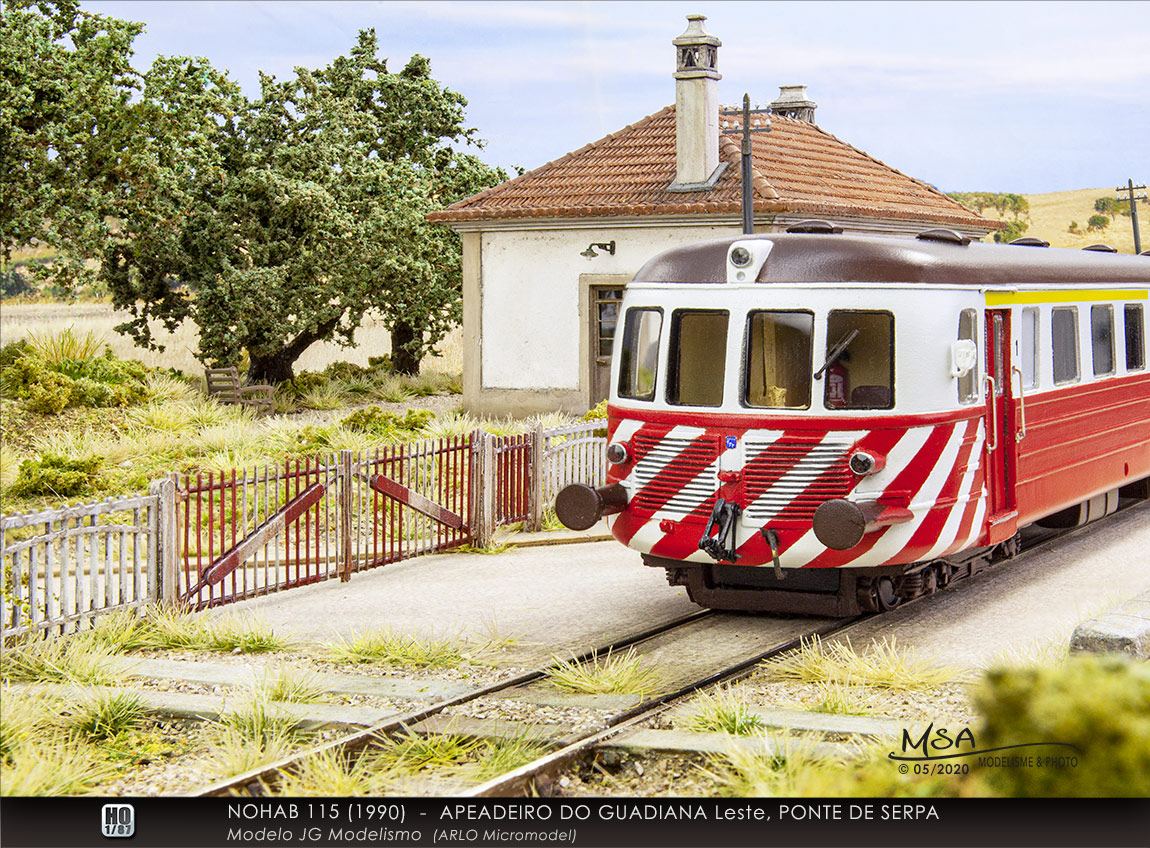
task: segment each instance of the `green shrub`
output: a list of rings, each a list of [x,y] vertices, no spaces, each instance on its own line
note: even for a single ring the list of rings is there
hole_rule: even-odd
[[[325,387],[329,381],[327,376],[322,373],[307,371],[302,371],[295,375],[286,388],[291,395],[298,398],[308,393]]]
[[[5,346],[0,357],[3,368],[4,389],[11,397],[26,398],[31,411],[43,414],[57,414],[67,407],[84,407],[101,408],[130,406],[144,401],[148,398],[147,381],[150,370],[139,361],[116,359],[110,348],[106,348],[102,356],[84,357],[87,348],[82,339],[73,343],[62,337],[53,344],[41,339],[38,347],[32,343],[18,342]],[[74,349],[78,358],[69,358],[65,355]],[[52,358],[44,356],[45,350]]]
[[[434,418],[434,413],[428,410],[409,409],[401,416],[394,412],[386,411],[376,405],[356,410],[341,421],[341,426],[350,430],[378,436],[401,436],[418,433]]]
[[[47,495],[65,498],[89,493],[100,488],[103,482],[101,472],[102,458],[93,456],[72,459],[47,452],[38,459],[28,459],[21,462],[16,478],[9,488],[8,494],[15,497],[26,497]]]
[[[590,421],[607,420],[608,416],[607,409],[607,399],[604,399],[582,416],[580,420],[585,421]],[[607,427],[597,428],[593,431],[593,435],[605,438],[608,434]]]
[[[22,358],[29,355],[31,349],[31,345],[27,339],[21,339],[0,347],[0,371],[9,367]]]
[[[1150,667],[1118,657],[1071,657],[1066,663],[1053,667],[992,669],[975,697],[975,703],[985,722],[977,737],[980,749],[1044,742],[1066,743],[1079,748],[1077,767],[986,768],[980,771],[987,784],[1007,796],[1150,796]],[[1076,755],[1070,748],[1052,746],[1024,748],[1006,752],[1038,758]]]
[[[66,376],[54,371],[41,370],[37,373],[35,381],[27,385],[25,392],[28,402],[27,406],[31,411],[47,415],[55,415],[70,405],[73,397],[74,382]],[[21,362],[30,362],[26,359]]]
[[[344,361],[330,363],[321,374],[329,380],[362,380],[372,377],[372,369]]]

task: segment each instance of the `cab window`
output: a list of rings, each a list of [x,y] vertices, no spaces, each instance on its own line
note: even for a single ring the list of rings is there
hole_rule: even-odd
[[[723,403],[723,386],[726,370],[725,363],[727,332],[729,313],[725,310],[675,310],[672,315],[668,369],[667,403],[678,405],[718,407]]]
[[[633,308],[628,310],[625,321],[623,342],[620,357],[618,396],[624,398],[649,401],[654,399],[662,318],[662,311],[654,308]]]
[[[827,321],[827,348],[823,365],[816,374],[824,381],[824,404],[829,409],[891,409],[894,404],[894,317],[887,311],[836,310],[829,313]]]
[[[811,397],[812,343],[814,323],[813,313],[804,311],[755,311],[748,316],[744,372],[744,401],[747,406],[759,408],[809,409]]]

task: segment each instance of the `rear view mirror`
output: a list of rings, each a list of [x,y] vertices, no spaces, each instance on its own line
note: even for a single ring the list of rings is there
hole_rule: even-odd
[[[961,378],[968,374],[977,364],[977,348],[974,341],[967,339],[959,339],[952,344],[952,364],[950,374],[953,378]]]

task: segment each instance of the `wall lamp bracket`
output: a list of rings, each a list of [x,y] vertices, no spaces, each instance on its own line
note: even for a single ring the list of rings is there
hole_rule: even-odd
[[[616,242],[612,240],[607,243],[593,243],[589,245],[587,249],[581,252],[580,255],[590,259],[597,257],[596,248],[606,252],[613,256],[616,250]]]

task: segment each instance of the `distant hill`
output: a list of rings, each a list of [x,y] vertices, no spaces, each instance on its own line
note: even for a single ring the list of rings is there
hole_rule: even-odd
[[[1055,247],[1081,248],[1094,243],[1107,243],[1122,253],[1133,253],[1133,237],[1130,216],[1122,215],[1113,218],[1106,229],[1087,232],[1087,222],[1094,213],[1094,201],[1100,197],[1117,197],[1113,186],[1049,193],[1022,195],[1028,201],[1030,224],[1024,235],[1040,237]],[[1150,204],[1141,201],[1137,207],[1143,251],[1150,249]],[[982,214],[989,218],[1002,218],[994,209],[987,207]],[[1071,222],[1077,222],[1079,234],[1068,232]]]

